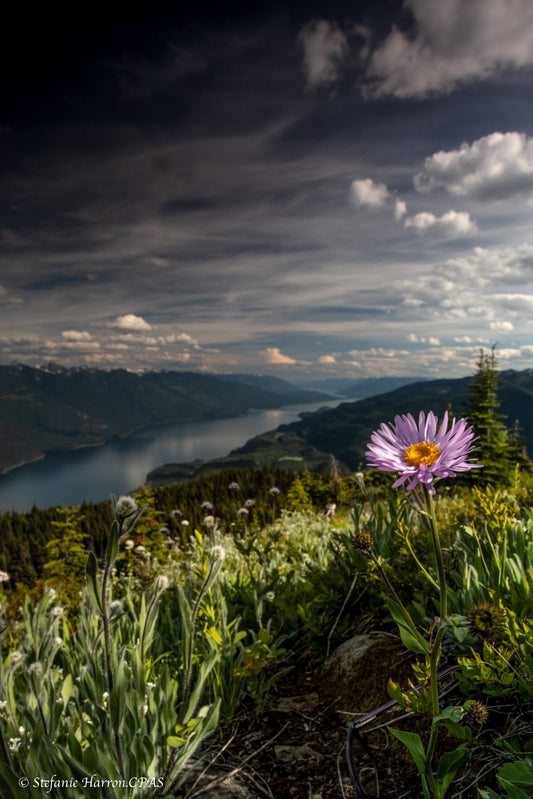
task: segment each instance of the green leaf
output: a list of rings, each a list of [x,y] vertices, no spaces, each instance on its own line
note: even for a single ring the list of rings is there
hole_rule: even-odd
[[[432,726],[441,721],[450,721],[456,723],[460,722],[464,714],[464,711],[463,707],[448,707],[443,710],[438,716],[434,716],[432,720]]]
[[[98,566],[96,557],[92,551],[88,555],[86,566],[86,582],[88,591],[92,601],[95,606],[102,613],[102,606],[97,577]]]
[[[408,650],[418,654],[427,654],[428,650],[408,628],[399,626],[399,631],[402,642]]]
[[[478,789],[481,799],[502,799],[502,797],[491,789],[490,788],[485,790]]]
[[[514,785],[525,787],[529,787],[533,786],[533,763],[527,760],[525,761],[518,761],[506,764],[499,769],[497,773],[498,779],[502,778],[503,779],[510,782]]]
[[[522,790],[506,780],[501,778],[498,776],[498,781],[501,786],[505,789],[509,799],[529,799],[529,795]]]
[[[394,729],[391,728],[390,731],[400,742],[404,744],[410,753],[418,769],[419,774],[424,774],[426,763],[426,757],[424,747],[421,739],[418,734]]]
[[[422,638],[417,636],[414,624],[407,614],[402,609],[398,604],[389,598],[387,601],[389,611],[399,627],[400,636],[405,647],[409,650],[419,654],[428,654],[430,650],[429,646]]]
[[[395,700],[398,704],[402,705],[404,701],[404,697],[401,688],[398,684],[393,681],[389,679],[388,686],[387,686],[390,697]]]
[[[63,705],[65,708],[72,694],[73,681],[72,674],[68,673],[63,683],[61,690],[61,696],[63,700]]]
[[[113,522],[110,532],[107,544],[106,555],[106,563],[109,567],[114,561],[118,553],[118,526],[116,522]]]
[[[208,629],[207,633],[212,640],[219,646],[223,645],[222,644],[222,639],[221,634],[218,628],[212,626]]]
[[[2,790],[2,797],[5,799],[17,799],[25,792],[27,796],[29,792],[21,790],[21,786],[19,780],[19,775],[16,775],[6,762],[0,761],[0,786]]]
[[[263,628],[261,628],[258,632],[258,639],[264,644],[268,646],[271,643],[272,639],[272,634],[267,630]]]
[[[179,748],[185,744],[185,738],[176,736],[167,736],[167,745],[172,748]]]
[[[466,747],[460,747],[454,751],[446,753],[441,757],[437,771],[436,776],[442,790],[442,796],[444,796],[457,771],[468,761],[469,753]]]
[[[445,721],[444,725],[450,734],[454,737],[459,740],[469,741],[472,740],[472,731],[470,727],[449,721]]]

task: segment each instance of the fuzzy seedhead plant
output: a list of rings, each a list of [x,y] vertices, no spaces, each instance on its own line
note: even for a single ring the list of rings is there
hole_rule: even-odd
[[[87,590],[82,599],[76,630],[72,630],[54,591],[47,591],[35,606],[27,599],[18,648],[0,657],[0,793],[4,799],[44,797],[68,799],[90,794],[95,799],[147,799],[177,796],[184,778],[184,767],[219,721],[220,700],[214,689],[213,675],[222,655],[214,646],[206,658],[197,656],[197,624],[206,595],[217,579],[224,557],[220,547],[210,551],[208,571],[194,593],[178,590],[164,573],[157,576],[140,596],[130,589],[133,582],[114,576],[114,565],[120,549],[140,519],[142,510],[131,497],[113,499],[114,518],[102,567],[91,552],[87,562]],[[177,590],[181,617],[180,638],[174,653],[160,650],[158,631],[164,593]],[[113,587],[121,587],[120,599],[113,597]]]

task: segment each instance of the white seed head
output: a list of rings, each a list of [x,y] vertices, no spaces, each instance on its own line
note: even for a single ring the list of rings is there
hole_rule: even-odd
[[[211,548],[210,553],[210,558],[215,561],[223,561],[226,556],[226,552],[224,548],[220,545],[216,545]]]
[[[120,519],[125,519],[133,515],[137,511],[138,507],[136,501],[131,497],[127,495],[121,495],[116,499],[114,507],[116,516]]]

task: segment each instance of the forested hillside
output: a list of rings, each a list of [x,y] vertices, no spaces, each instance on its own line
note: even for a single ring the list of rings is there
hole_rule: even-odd
[[[233,377],[168,371],[139,374],[122,369],[107,371],[90,368],[66,369],[54,364],[38,369],[18,364],[0,367],[0,472],[48,453],[101,444],[114,437],[127,435],[145,426],[205,420],[234,416],[253,408],[277,408],[285,404],[313,402],[328,398],[326,394],[299,389],[288,382],[259,377],[244,383]]]
[[[464,415],[474,377],[423,381],[403,386],[393,391],[350,403],[346,402],[333,409],[325,409],[303,416],[302,420],[255,437],[226,457],[207,462],[181,465],[168,464],[150,472],[148,479],[154,486],[211,473],[218,469],[232,467],[246,468],[266,466],[272,468],[307,469],[327,474],[331,467],[331,456],[335,458],[341,472],[347,474],[362,467],[366,445],[372,432],[384,421],[391,421],[398,414],[432,410],[439,416],[449,409],[456,416]],[[515,427],[527,451],[533,454],[533,370],[515,371],[503,371],[498,374],[500,410],[510,428]]]

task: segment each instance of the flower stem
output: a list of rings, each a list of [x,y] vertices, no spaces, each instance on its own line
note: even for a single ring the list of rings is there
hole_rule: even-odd
[[[440,715],[439,694],[437,676],[437,671],[441,653],[441,646],[445,631],[444,621],[447,616],[447,586],[443,560],[437,524],[435,505],[432,495],[425,491],[426,511],[423,517],[426,521],[430,532],[435,556],[438,576],[440,622],[430,654],[430,691],[433,720]],[[437,796],[435,783],[432,771],[432,762],[437,740],[439,723],[433,723],[426,752],[426,760],[425,775],[433,794]]]
[[[110,703],[114,684],[112,664],[110,627],[109,621],[108,602],[108,582],[112,566],[112,562],[106,557],[102,583],[102,615],[104,630],[104,634],[105,656],[109,697]],[[119,731],[113,722],[113,714],[111,713],[110,718],[113,729],[120,774],[124,780],[125,774],[124,761],[120,736]]]

